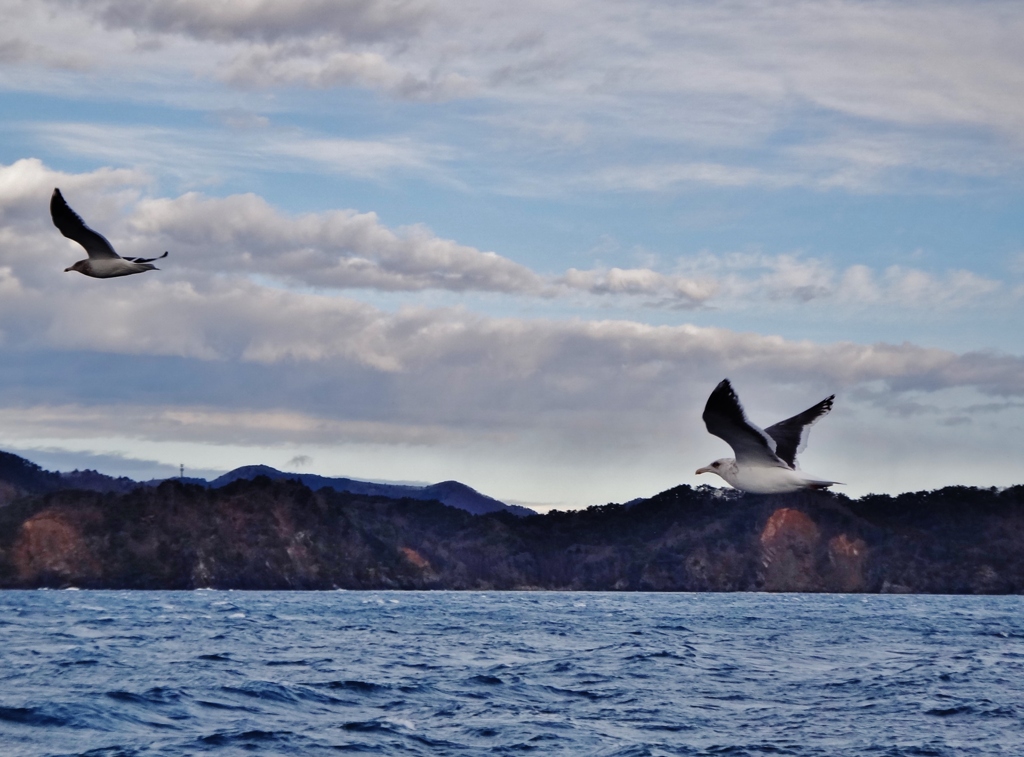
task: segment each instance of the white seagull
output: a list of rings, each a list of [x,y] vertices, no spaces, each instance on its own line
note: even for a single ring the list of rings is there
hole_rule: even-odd
[[[88,258],[76,262],[64,271],[77,271],[93,278],[108,278],[129,275],[157,269],[151,262],[167,256],[168,252],[158,257],[149,259],[137,258],[123,258],[117,254],[107,239],[87,226],[81,218],[68,206],[59,189],[55,188],[51,197],[50,208],[52,220],[62,235],[80,244],[88,254]]]
[[[739,400],[727,378],[719,383],[708,399],[703,414],[703,419],[709,432],[725,440],[733,449],[736,458],[723,458],[697,470],[696,475],[707,472],[717,474],[733,487],[748,492],[764,494],[792,492],[803,489],[825,489],[838,482],[813,478],[799,472],[795,456],[805,448],[810,428],[815,422],[830,411],[835,395],[830,396],[807,410],[763,430],[747,420]]]

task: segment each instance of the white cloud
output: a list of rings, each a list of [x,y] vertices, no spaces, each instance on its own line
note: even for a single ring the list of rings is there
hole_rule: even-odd
[[[809,178],[792,172],[788,174],[774,173],[757,168],[708,163],[688,163],[684,164],[661,164],[645,166],[619,166],[602,169],[592,176],[578,180],[578,186],[599,188],[604,190],[662,192],[681,185],[696,184],[730,188],[756,186],[778,188],[797,186],[810,183]]]
[[[109,203],[135,194],[139,188],[149,183],[150,179],[144,172],[130,169],[101,169],[85,174],[68,173],[51,169],[35,158],[26,158],[9,165],[0,164],[0,212],[5,222],[9,223],[15,218],[33,217],[38,218],[41,197],[43,207],[47,207],[49,195],[56,184],[75,189],[80,189]]]
[[[213,200],[191,193],[174,200],[150,200],[141,203],[131,225],[141,235],[164,239],[190,257],[194,267],[268,274],[312,286],[343,288],[355,287],[394,290],[445,289],[455,291],[475,290],[538,294],[544,285],[541,278],[530,270],[492,252],[484,252],[437,237],[423,227],[410,227],[394,231],[381,224],[375,214],[339,211],[288,218],[252,194]]]
[[[557,279],[557,283],[571,290],[578,290],[597,295],[620,295],[645,297],[653,306],[686,307],[697,307],[714,297],[718,289],[717,283],[711,279],[697,279],[675,275],[666,275],[647,268],[631,269],[612,268],[605,270],[585,270],[569,269],[564,275]]]
[[[52,172],[36,160],[0,168],[0,345],[8,370],[0,372],[0,427],[21,445],[124,451],[133,439],[150,445],[137,453],[163,458],[152,445],[172,445],[174,463],[184,444],[201,445],[212,461],[221,447],[250,463],[257,448],[281,447],[281,465],[301,449],[313,449],[319,462],[344,445],[363,448],[366,460],[412,461],[410,448],[426,450],[415,465],[348,469],[349,474],[437,479],[492,467],[509,481],[573,481],[591,502],[613,496],[592,488],[621,470],[643,470],[644,487],[679,482],[679,460],[701,464],[723,450],[700,428],[699,411],[710,388],[725,375],[734,379],[758,419],[797,410],[811,400],[835,391],[845,398],[831,422],[857,442],[828,443],[827,429],[815,439],[836,450],[837,478],[848,455],[862,458],[879,433],[891,447],[907,437],[933,457],[968,433],[986,461],[994,452],[982,431],[994,423],[1006,434],[1019,412],[980,411],[980,406],[1024,402],[1024,357],[990,352],[959,352],[907,344],[818,343],[719,328],[603,320],[490,317],[459,308],[408,306],[392,312],[344,296],[267,286],[260,277],[277,276],[325,286],[346,258],[363,261],[376,279],[365,286],[451,287],[463,292],[490,288],[517,296],[580,296],[691,300],[705,296],[703,279],[642,269],[579,271],[548,279],[512,261],[438,238],[423,229],[391,230],[372,215],[345,210],[288,217],[252,194],[213,199],[190,193],[175,199],[138,199],[149,185],[140,173],[103,171],[77,176]],[[832,268],[813,258],[736,255],[698,261],[708,280],[722,287],[708,302],[761,295],[840,303],[854,291],[859,301],[903,300],[926,311],[937,303],[992,296],[992,283],[964,271],[939,275],[903,269]],[[152,252],[173,241],[172,256],[159,273],[102,282],[60,271],[80,253],[51,227],[44,208],[55,183],[78,196],[72,204],[126,252]],[[483,487],[496,495],[538,500],[548,494],[517,484],[506,489]],[[915,413],[914,429],[898,423],[909,411]],[[617,484],[638,494],[636,481]],[[461,468],[441,460],[470,460]]]
[[[758,279],[754,286],[765,290],[769,298],[780,300],[795,300],[801,302],[807,302],[829,296],[832,292],[833,272],[820,261],[812,259],[802,259],[787,255],[782,255],[770,260],[770,269]]]
[[[926,272],[891,265],[885,272],[885,279],[890,299],[912,305],[922,305],[926,307],[932,307],[940,305],[955,306],[971,301],[976,301],[995,293],[1000,287],[1000,283],[965,270],[948,271],[944,277],[936,277]]]
[[[262,41],[321,34],[328,30],[346,38],[368,41],[397,36],[406,37],[416,33],[430,17],[429,4],[415,0],[263,0],[237,0],[227,3],[210,3],[198,0],[78,0],[77,5],[112,27],[188,36],[213,41],[247,40]]]
[[[816,436],[815,449],[832,450],[836,471],[811,456],[807,467],[864,486],[879,486],[887,467],[851,473],[840,465],[914,437],[914,445],[889,454],[911,466],[965,442],[943,430],[950,419],[969,417],[976,428],[1003,427],[1019,415],[970,412],[983,396],[1024,400],[1024,358],[994,353],[961,353],[906,344],[819,343],[695,326],[653,326],[635,322],[490,318],[455,309],[408,308],[392,314],[348,299],[268,289],[246,281],[222,279],[201,290],[158,279],[98,282],[55,274],[47,292],[5,291],[0,303],[5,361],[17,356],[19,372],[0,374],[0,428],[22,446],[70,446],[70,440],[96,440],[88,450],[134,450],[129,440],[207,446],[203,464],[215,467],[219,447],[250,449],[237,464],[260,461],[255,448],[372,446],[375,468],[348,468],[348,475],[440,479],[498,466],[513,480],[536,483],[483,487],[497,496],[582,498],[596,503],[617,496],[593,487],[612,479],[624,494],[654,493],[726,450],[700,426],[699,413],[710,388],[725,375],[735,380],[755,419],[774,420],[834,391],[841,395],[840,408]],[[904,409],[951,391],[968,395],[941,411],[919,413],[908,427]],[[989,463],[994,431],[980,437],[960,459]],[[53,371],[52,365],[76,365],[82,355],[97,355],[92,372]],[[425,471],[409,447],[423,448],[436,463]],[[552,486],[546,495],[533,489],[542,478]],[[641,469],[648,472],[635,480],[624,474]],[[576,495],[561,491],[573,481]],[[38,384],[18,377],[39,375]],[[918,470],[916,481],[933,481]]]
[[[441,7],[424,3],[368,1],[242,2],[213,5],[196,0],[118,2],[81,0],[76,6],[108,27],[149,34],[181,36],[223,46],[251,43],[251,51],[272,51],[277,62],[310,60],[310,45],[315,46],[325,72],[332,67],[331,53],[343,56],[375,52],[391,67],[400,58],[441,76],[458,74],[514,96],[599,101],[609,98],[696,97],[717,109],[710,115],[721,127],[729,119],[744,120],[725,100],[747,100],[751,107],[789,108],[802,102],[857,118],[914,125],[935,123],[980,124],[1018,133],[1024,125],[1024,108],[1014,96],[1024,62],[1017,43],[1024,21],[1020,8],[1010,3],[868,3],[852,0],[824,5],[804,0],[768,5],[758,2],[661,4],[650,2],[625,15],[612,2],[526,3],[502,7],[472,2]],[[316,75],[308,82],[323,87]]]
[[[880,277],[864,265],[853,265],[844,271],[835,293],[840,302],[857,303],[887,302],[911,308],[958,307],[981,301],[1003,289],[1001,282],[985,278],[967,270],[950,270],[939,276],[925,271],[897,266],[889,266]]]
[[[342,174],[364,178],[374,178],[388,172],[401,171],[418,171],[431,176],[435,179],[441,178],[440,164],[448,155],[448,151],[438,147],[413,143],[410,139],[394,139],[386,141],[372,141],[336,138],[321,138],[286,135],[278,138],[270,138],[263,149],[267,154],[302,160],[316,171],[326,169]]]
[[[880,303],[909,310],[925,310],[936,307],[954,308],[975,305],[1000,294],[1004,288],[1002,283],[966,270],[948,270],[940,274],[902,266],[890,266],[878,272],[862,264],[855,264],[839,269],[829,262],[811,257],[789,254],[771,256],[758,253],[736,253],[728,255],[703,254],[678,261],[680,270],[691,275],[701,272],[718,285],[716,303],[722,306],[762,305],[766,301],[797,303],[828,302],[849,306],[867,305]]]
[[[514,146],[514,155],[556,155],[565,160],[534,164],[526,177],[518,160],[504,166],[503,184],[550,191],[568,188],[667,192],[691,185],[889,192],[906,185],[935,192],[934,176],[996,178],[1018,173],[1024,158],[1024,106],[1016,95],[1024,69],[1019,40],[1024,29],[1024,13],[1013,3],[810,2],[640,3],[627,15],[612,0],[577,0],[555,4],[531,1],[511,5],[354,0],[344,2],[268,0],[213,4],[190,0],[148,2],[95,0],[45,5],[18,0],[0,0],[5,18],[16,19],[18,35],[0,39],[0,87],[107,97],[112,89],[131,99],[170,101],[217,110],[229,104],[255,109],[270,103],[263,88],[289,92],[354,87],[374,89],[400,100],[475,99],[469,120],[452,107],[453,145],[462,146],[466,128],[480,141]],[[59,70],[86,66],[103,72],[102,79]],[[229,82],[256,92],[225,92],[216,82]],[[197,148],[191,163],[204,159]]]
[[[892,179],[901,172],[920,171],[949,176],[990,178],[1016,171],[1024,162],[1024,155],[1012,149],[1001,154],[993,151],[991,137],[932,134],[924,137],[917,131],[894,127],[883,134],[863,134],[851,129],[839,130],[825,138],[810,138],[798,144],[779,149],[768,155],[742,150],[733,154],[731,163],[693,162],[619,165],[602,168],[590,174],[573,178],[567,183],[575,190],[630,191],[660,193],[697,186],[771,189],[806,188],[822,191],[838,189],[859,193],[897,193],[906,190],[906,183]],[[941,185],[927,191],[945,191],[946,187]]]
[[[882,380],[904,389],[932,390],[960,386],[1000,395],[1024,394],[1024,364],[1019,357],[985,353],[967,354],[903,345],[818,344],[695,326],[654,326],[628,321],[560,321],[487,318],[458,309],[407,308],[393,314],[346,298],[270,289],[246,280],[221,277],[201,286],[152,277],[130,283],[95,282],[56,274],[61,296],[35,290],[6,277],[8,294],[0,305],[0,316],[11,346],[41,346],[140,355],[165,355],[213,361],[326,363],[341,361],[379,372],[412,376],[427,385],[461,366],[489,403],[509,384],[535,380],[558,396],[619,391],[607,383],[643,375],[655,365],[659,380],[674,376],[707,377],[739,371],[786,381],[848,386]]]
[[[362,140],[313,136],[294,130],[262,128],[239,132],[236,128],[228,133],[206,129],[177,130],[163,127],[51,122],[31,125],[36,138],[69,152],[120,165],[132,165],[173,177],[191,186],[220,183],[226,176],[249,173],[255,160],[263,169],[292,172],[335,173],[366,179],[379,179],[400,172],[414,172],[438,181],[446,180],[443,165],[449,151],[434,145],[417,143],[407,138],[383,140]],[[247,124],[264,127],[268,123],[258,117],[246,120]]]
[[[335,442],[354,444],[428,445],[463,440],[466,436],[457,430],[399,422],[336,420],[288,410],[264,411],[255,409],[235,410],[185,405],[157,407],[127,403],[112,404],[36,405],[28,407],[0,407],[0,423],[5,428],[4,435],[9,440],[51,439],[62,440],[110,435],[154,441],[179,441],[217,444],[229,439],[236,444],[285,444],[293,442],[316,444]]]
[[[44,68],[82,72],[91,68],[94,57],[67,46],[53,44],[55,40],[40,36],[36,38],[33,21],[39,18],[38,10],[32,3],[21,0],[8,0],[0,4],[0,16],[4,20],[3,28],[0,32],[0,68],[7,66],[39,66]]]
[[[270,125],[270,119],[266,116],[241,108],[236,107],[222,110],[211,115],[213,119],[234,130],[262,129]]]
[[[317,89],[358,86],[381,90],[399,98],[415,100],[443,100],[472,94],[477,87],[465,77],[455,73],[432,76],[423,76],[412,70],[393,64],[382,53],[367,51],[352,52],[339,48],[338,40],[322,38],[311,43],[279,43],[248,49],[236,56],[218,76],[228,83],[245,87],[282,87],[297,85]]]
[[[70,56],[63,56],[43,46],[32,43],[18,37],[10,37],[5,39],[0,39],[0,65],[21,64],[35,64],[55,68],[78,69],[84,69],[88,67],[87,61]]]
[[[265,276],[293,286],[323,289],[367,289],[388,292],[439,290],[453,292],[492,292],[516,296],[552,298],[585,295],[657,308],[713,307],[736,309],[784,304],[835,303],[850,306],[879,303],[912,310],[971,306],[1002,295],[1002,284],[964,269],[937,273],[894,265],[879,273],[857,263],[842,270],[812,256],[742,253],[720,256],[706,254],[680,259],[671,273],[645,268],[570,269],[561,274],[543,274],[491,251],[484,251],[439,237],[422,225],[390,229],[372,212],[338,210],[289,216],[253,194],[214,198],[191,192],[172,199],[149,199],[140,196],[149,179],[142,172],[102,170],[81,176],[54,172],[35,159],[0,167],[0,237],[7,249],[0,260],[10,271],[7,287],[18,281],[37,282],[41,273],[55,267],[45,251],[80,251],[74,243],[57,238],[42,209],[53,186],[61,186],[69,202],[92,224],[105,232],[122,254],[148,256],[173,249],[172,265],[164,277],[177,275],[176,286],[206,291],[209,284],[191,277],[196,273]]]

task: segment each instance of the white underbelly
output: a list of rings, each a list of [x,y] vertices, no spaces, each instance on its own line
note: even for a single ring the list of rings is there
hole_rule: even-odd
[[[753,493],[766,494],[783,493],[795,491],[805,488],[806,484],[804,477],[794,470],[786,468],[770,466],[741,466],[733,475],[729,483],[736,488]]]
[[[98,278],[108,278],[129,275],[151,269],[152,265],[148,267],[119,258],[113,259],[98,259],[90,261],[91,276]]]

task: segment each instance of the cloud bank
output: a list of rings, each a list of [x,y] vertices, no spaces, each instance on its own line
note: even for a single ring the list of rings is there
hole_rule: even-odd
[[[784,301],[788,307],[898,299],[911,308],[954,307],[1007,294],[997,283],[963,270],[939,275],[895,267],[876,272],[864,265],[835,270],[818,260],[750,254],[699,257],[671,273],[642,268],[540,273],[501,255],[440,238],[424,227],[390,229],[374,213],[343,210],[287,215],[256,195],[149,197],[150,180],[143,172],[104,170],[81,174],[57,173],[34,159],[0,167],[0,442],[49,448],[109,439],[91,452],[123,453],[124,439],[151,445],[195,444],[218,448],[282,447],[290,460],[306,444],[323,460],[326,449],[420,450],[478,466],[533,465],[535,470],[564,463],[584,489],[586,468],[620,459],[637,473],[659,467],[658,482],[680,474],[665,456],[701,457],[715,445],[700,427],[699,411],[710,387],[729,375],[763,414],[792,413],[810,399],[836,392],[846,398],[846,432],[851,440],[885,428],[886,440],[910,439],[922,425],[899,425],[911,410],[947,446],[986,423],[1016,424],[1024,395],[1024,357],[1005,353],[940,349],[911,344],[806,341],[690,324],[659,325],[620,318],[498,317],[411,297],[421,292],[500,296],[515,302],[629,298],[660,307],[740,307]],[[161,272],[101,282],[61,272],[82,251],[55,231],[45,210],[54,185],[127,255],[173,249]],[[403,307],[389,310],[359,295],[397,291],[410,295]],[[878,446],[864,439],[836,444],[853,459]],[[418,469],[384,473],[394,477],[441,478]],[[991,446],[980,444],[966,454],[993,460]],[[929,446],[917,440],[910,459],[927,458]],[[523,488],[519,499],[538,498]]]
[[[62,185],[71,204],[91,223],[109,234],[122,254],[147,256],[170,248],[175,251],[174,269],[189,279],[176,282],[181,287],[207,286],[192,274],[267,276],[287,286],[389,292],[444,291],[458,293],[493,293],[550,300],[582,296],[623,299],[647,308],[689,309],[707,307],[739,309],[783,303],[795,306],[826,302],[844,306],[862,306],[883,303],[910,309],[964,307],[1002,296],[1013,298],[1002,283],[967,270],[927,271],[895,265],[879,271],[858,263],[841,269],[822,260],[794,255],[735,254],[723,256],[706,254],[678,259],[673,270],[616,267],[558,272],[535,271],[494,251],[484,251],[439,237],[422,225],[391,229],[374,213],[345,209],[291,216],[283,213],[255,194],[213,198],[192,191],[176,198],[149,198],[142,195],[148,180],[140,171],[106,170],[75,176],[52,171],[35,159],[0,167],[0,217],[6,224],[0,233],[10,249],[3,260],[7,288],[38,279],[49,261],[42,250],[54,250],[54,230],[41,211],[53,186]],[[73,243],[60,240],[56,248],[80,251]]]
[[[147,99],[172,88],[152,85],[182,76],[251,93],[251,104],[267,104],[261,93],[311,91],[311,103],[326,90],[363,89],[403,102],[452,105],[450,118],[461,119],[460,102],[473,101],[472,130],[490,129],[476,149],[495,139],[516,145],[516,153],[560,158],[537,165],[519,187],[587,186],[602,191],[672,192],[688,186],[785,188],[808,187],[818,191],[891,192],[897,187],[934,188],[936,176],[960,182],[1016,174],[1024,160],[1024,108],[1017,94],[1024,67],[1019,41],[1024,31],[1024,13],[1016,4],[998,1],[921,3],[793,0],[768,5],[754,0],[726,3],[637,3],[628,15],[612,0],[513,4],[379,0],[268,0],[210,4],[195,0],[32,2],[3,0],[0,7],[19,34],[0,40],[0,83],[6,65],[8,87],[59,91],[68,88],[68,72],[89,68],[124,83],[127,96]],[[221,101],[225,93],[196,86],[184,99]],[[516,187],[515,166],[506,166],[505,188]],[[33,66],[56,72],[50,80],[38,71],[24,75]],[[605,151],[610,157],[586,168],[575,162],[589,163]]]

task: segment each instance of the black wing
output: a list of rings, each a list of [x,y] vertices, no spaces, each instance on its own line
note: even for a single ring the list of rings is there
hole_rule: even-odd
[[[733,449],[737,462],[758,465],[769,465],[780,466],[785,465],[775,453],[776,442],[758,427],[748,421],[729,380],[726,379],[719,383],[708,399],[702,416],[708,431],[726,441]]]
[[[146,263],[155,261],[167,257],[170,252],[166,251],[162,255],[157,257],[148,259],[137,257],[126,257],[123,259],[136,263]]]
[[[812,407],[790,418],[769,427],[764,431],[776,441],[776,454],[791,467],[796,468],[796,455],[803,450],[806,446],[810,428],[813,424],[831,410],[835,395],[831,395]]]
[[[55,188],[51,197],[50,208],[52,220],[62,235],[77,242],[84,247],[90,259],[115,259],[120,257],[105,237],[89,228],[84,222],[68,205],[61,194],[59,189]]]

